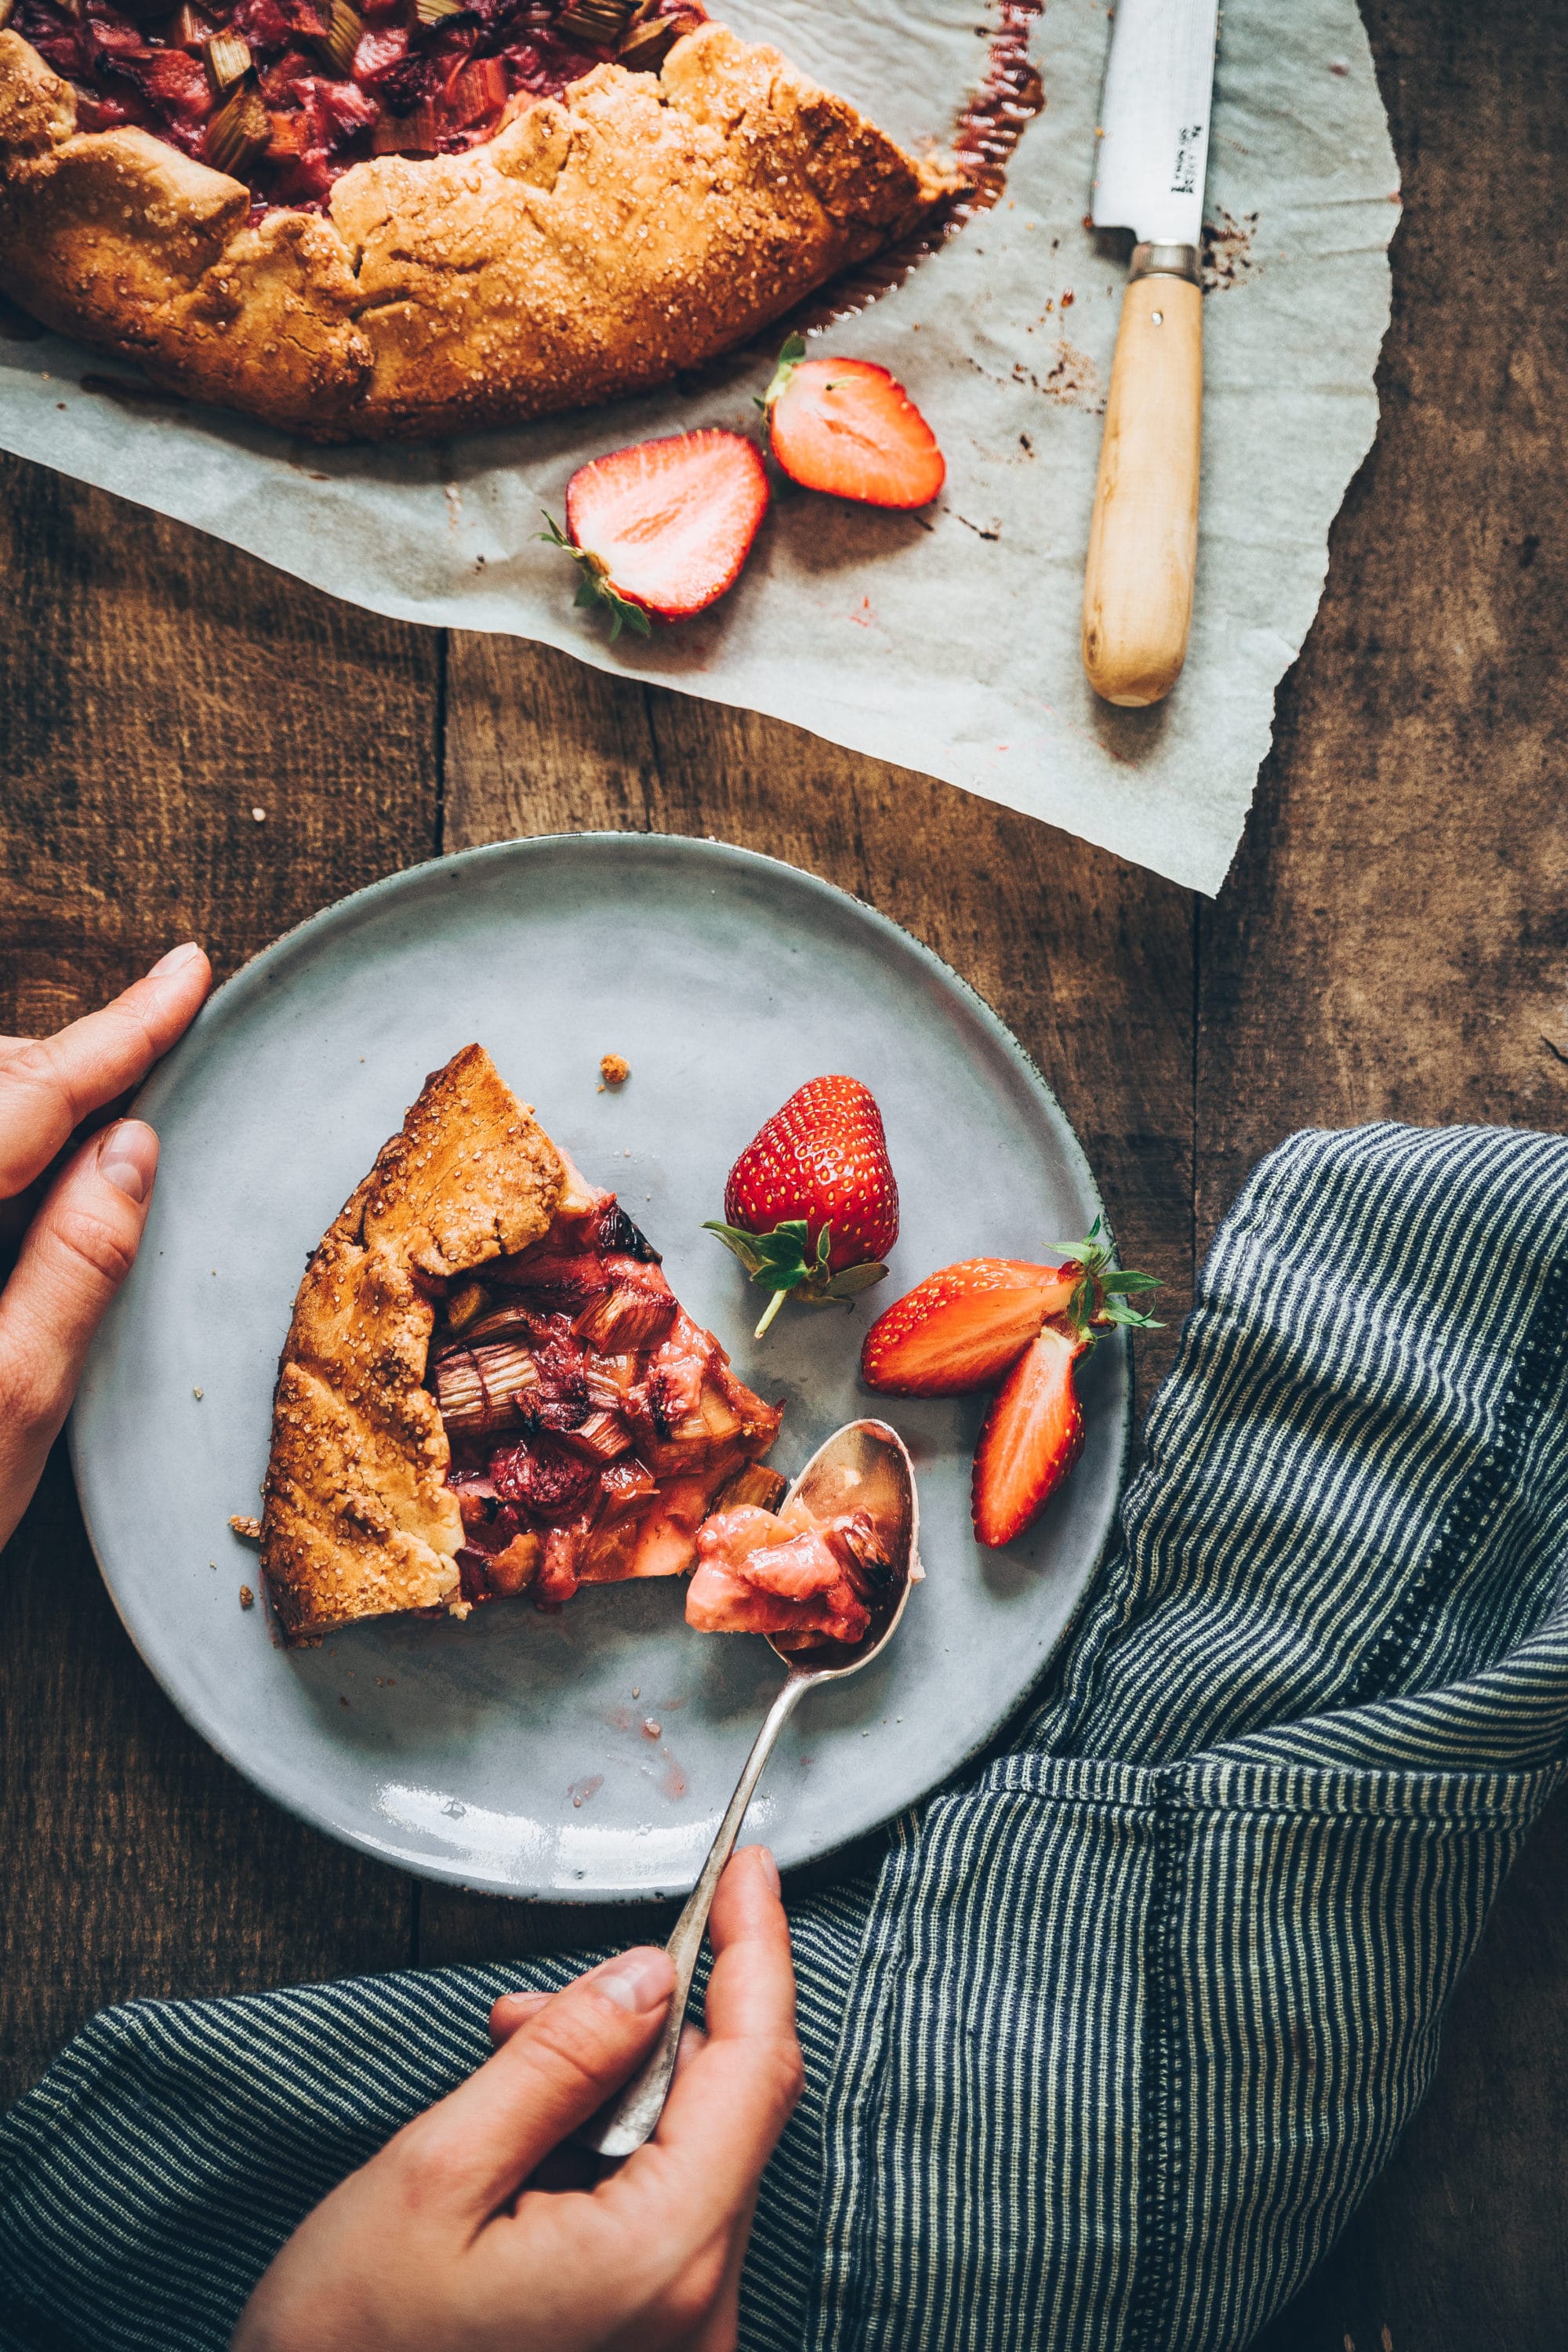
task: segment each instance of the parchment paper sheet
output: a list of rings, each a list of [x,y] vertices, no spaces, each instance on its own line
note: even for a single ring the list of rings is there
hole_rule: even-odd
[[[1098,0],[1050,0],[1031,37],[1048,100],[1018,145],[1003,201],[860,316],[829,330],[815,348],[873,357],[903,379],[940,435],[950,473],[940,505],[921,519],[864,510],[784,486],[738,589],[696,622],[610,648],[601,625],[573,609],[571,567],[533,536],[576,466],[609,446],[696,424],[752,428],[770,362],[760,353],[720,365],[704,391],[668,393],[519,430],[409,449],[318,449],[213,411],[122,403],[80,388],[82,373],[114,366],[62,339],[0,340],[0,446],[206,530],[337,595],[399,618],[523,635],[693,693],[763,711],[1037,815],[1203,892],[1216,891],[1235,852],[1270,730],[1275,687],[1304,639],[1325,575],[1327,530],[1376,426],[1373,368],[1389,310],[1388,241],[1398,216],[1395,165],[1355,0],[1226,0],[1206,208],[1221,280],[1205,302],[1206,394],[1202,527],[1194,628],[1186,672],[1168,703],[1144,713],[1111,711],[1087,689],[1078,656],[1082,570],[1109,363],[1125,274],[1121,253],[1083,227],[1109,24]],[[984,65],[985,0],[714,0],[714,11],[744,35],[768,37],[910,143],[942,142]]]

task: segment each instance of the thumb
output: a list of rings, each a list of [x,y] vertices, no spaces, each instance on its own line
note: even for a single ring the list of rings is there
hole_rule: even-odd
[[[27,1502],[74,1395],[89,1344],[109,1303],[134,1261],[143,1229],[158,1159],[158,1137],[144,1122],[128,1118],[110,1127],[81,1147],[50,1189],[26,1233],[16,1266],[0,1297],[0,1543],[7,1539]]]
[[[674,1969],[664,1950],[645,1947],[624,1953],[561,1990],[520,2024],[502,2046],[467,2083],[407,2128],[402,2151],[445,2197],[472,2215],[489,2215],[510,2200],[548,2153],[595,2114],[641,2063],[658,2037],[673,1988]]]

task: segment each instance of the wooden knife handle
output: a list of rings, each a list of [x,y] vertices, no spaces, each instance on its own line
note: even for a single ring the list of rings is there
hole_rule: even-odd
[[[1082,643],[1084,667],[1095,691],[1117,706],[1145,707],[1168,695],[1183,667],[1190,629],[1196,549],[1202,406],[1202,289],[1184,275],[1141,275],[1126,287],[1113,362],[1086,565]]]

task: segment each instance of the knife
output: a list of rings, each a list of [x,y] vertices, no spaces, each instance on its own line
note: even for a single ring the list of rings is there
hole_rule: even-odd
[[[1190,627],[1196,547],[1202,400],[1201,235],[1218,12],[1217,0],[1117,0],[1105,79],[1090,217],[1095,227],[1131,228],[1136,238],[1113,360],[1086,566],[1082,641],[1084,667],[1094,690],[1114,704],[1142,708],[1168,695],[1183,667]]]

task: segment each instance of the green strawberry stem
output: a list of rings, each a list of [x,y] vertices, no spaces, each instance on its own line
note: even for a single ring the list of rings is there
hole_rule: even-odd
[[[764,394],[755,404],[766,415],[786,389],[796,368],[805,356],[806,345],[804,337],[797,332],[790,335],[782,346],[773,374]]]
[[[788,1292],[781,1288],[774,1291],[769,1304],[756,1326],[753,1334],[754,1339],[759,1340],[763,1338],[779,1311]]]
[[[1135,1270],[1110,1270],[1110,1246],[1102,1237],[1102,1219],[1098,1215],[1089,1234],[1080,1242],[1060,1246],[1064,1257],[1080,1266],[1082,1277],[1074,1291],[1062,1321],[1066,1328],[1089,1349],[1093,1349],[1096,1328],[1122,1328],[1153,1330],[1165,1327],[1148,1313],[1129,1304],[1129,1295],[1163,1286],[1161,1279]]]
[[[705,1221],[704,1229],[712,1232],[741,1262],[752,1281],[775,1294],[753,1335],[761,1339],[773,1321],[785,1296],[792,1294],[809,1306],[846,1301],[886,1276],[888,1268],[878,1261],[831,1271],[831,1224],[822,1226],[813,1247],[806,1219],[784,1220],[769,1234],[757,1234],[717,1221]]]
[[[647,612],[616,590],[603,559],[575,545],[549,513],[543,509],[547,529],[535,537],[570,555],[582,572],[574,604],[584,609],[602,608],[611,618],[610,643],[616,643],[624,626],[644,638],[651,636],[652,625]]]

